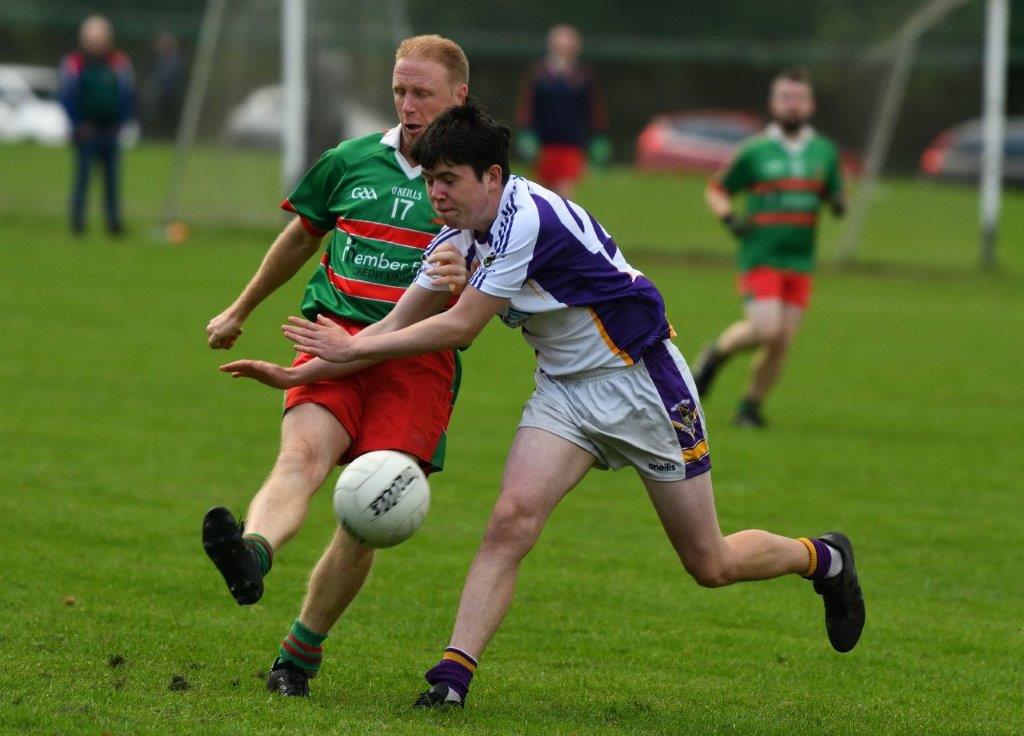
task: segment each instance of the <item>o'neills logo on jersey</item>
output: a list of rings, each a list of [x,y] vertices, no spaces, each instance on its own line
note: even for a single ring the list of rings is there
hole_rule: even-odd
[[[417,201],[421,201],[423,199],[422,192],[418,190],[406,187],[399,187],[397,186],[392,188],[391,193],[396,196]]]
[[[377,193],[370,187],[357,187],[352,190],[350,195],[352,199],[374,200],[378,199]]]

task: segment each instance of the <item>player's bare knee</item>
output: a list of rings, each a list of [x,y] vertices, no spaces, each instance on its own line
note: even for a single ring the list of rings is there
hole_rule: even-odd
[[[784,354],[787,350],[790,342],[790,336],[785,330],[781,329],[773,334],[770,340],[766,344],[767,349],[775,354],[780,355]]]
[[[758,326],[756,331],[758,339],[763,346],[769,349],[775,350],[780,348],[784,349],[787,342],[787,335],[784,327],[780,324],[766,324]]]
[[[501,499],[494,508],[484,535],[484,546],[500,549],[519,556],[525,556],[532,548],[539,534],[542,524],[538,514],[517,501],[509,499]]]
[[[314,490],[322,483],[331,466],[311,444],[300,438],[293,438],[282,444],[274,469],[274,473],[300,478]]]

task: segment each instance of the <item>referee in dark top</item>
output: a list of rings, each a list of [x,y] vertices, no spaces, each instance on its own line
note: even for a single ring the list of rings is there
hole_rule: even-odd
[[[580,33],[570,25],[556,25],[548,31],[548,55],[530,67],[522,82],[517,110],[517,121],[522,130],[518,139],[518,154],[535,165],[535,180],[569,200],[573,196],[575,186],[584,173],[588,159],[596,166],[604,165],[610,157],[610,147],[607,136],[608,118],[605,102],[592,71],[578,61],[581,45]]]

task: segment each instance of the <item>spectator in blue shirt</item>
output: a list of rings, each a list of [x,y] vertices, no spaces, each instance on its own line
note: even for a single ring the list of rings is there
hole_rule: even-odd
[[[82,23],[80,30],[80,49],[65,56],[60,65],[60,84],[59,97],[71,122],[76,161],[71,202],[71,229],[76,235],[84,232],[86,195],[93,162],[98,160],[104,167],[106,221],[109,232],[119,236],[123,231],[119,191],[120,168],[119,135],[122,126],[134,115],[135,95],[135,81],[130,61],[124,53],[114,48],[112,25],[104,16],[91,16]]]

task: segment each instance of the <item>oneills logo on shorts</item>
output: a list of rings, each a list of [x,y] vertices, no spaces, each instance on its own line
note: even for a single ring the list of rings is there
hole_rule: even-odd
[[[374,200],[378,199],[377,193],[370,187],[357,187],[352,190],[350,195],[352,199]]]
[[[663,472],[675,471],[677,468],[677,464],[670,462],[664,463],[648,463],[648,468],[651,470]]]

